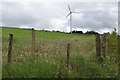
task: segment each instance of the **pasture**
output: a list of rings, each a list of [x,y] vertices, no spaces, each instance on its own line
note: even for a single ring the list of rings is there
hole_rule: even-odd
[[[109,59],[110,57],[108,56],[104,59],[103,66],[102,66],[97,62],[96,53],[95,36],[93,35],[89,35],[71,34],[55,32],[48,32],[36,30],[35,33],[35,53],[33,56],[31,52],[32,38],[32,31],[27,29],[11,28],[6,27],[2,27],[2,78],[117,78],[118,76],[118,68],[117,64],[110,61]],[[9,35],[11,32],[14,36],[13,37],[12,59],[12,61],[8,66],[7,61],[8,55],[8,51]],[[67,43],[70,43],[70,57],[69,70],[66,66],[66,62],[67,58],[66,59],[67,51]]]

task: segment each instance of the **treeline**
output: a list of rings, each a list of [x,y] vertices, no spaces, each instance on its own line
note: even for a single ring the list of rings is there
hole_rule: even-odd
[[[72,31],[72,33],[83,34],[100,34],[98,32],[92,31],[88,31],[85,33],[84,33],[81,31],[74,31],[76,30]]]
[[[100,33],[93,31],[95,30],[88,31],[85,33],[84,33],[81,31],[74,30],[73,32],[72,30],[72,33],[81,34],[98,34]],[[62,32],[58,30],[54,31],[56,30],[49,31],[51,30],[47,30],[44,29],[40,30],[39,31],[52,32],[56,32],[65,33],[67,32]],[[24,27],[23,29],[28,30],[32,30],[29,28],[25,29]]]
[[[81,31],[74,31],[76,30],[72,31],[72,33],[81,34],[99,34],[99,33],[92,30],[93,31],[88,31],[85,33],[84,33]],[[66,32],[62,32],[57,30],[58,31],[52,30],[53,31],[45,30],[44,29],[39,31],[51,32],[57,32],[64,33]]]

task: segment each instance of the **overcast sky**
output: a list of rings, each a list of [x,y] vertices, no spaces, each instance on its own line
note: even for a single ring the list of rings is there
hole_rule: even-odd
[[[88,31],[89,30],[94,30],[101,33],[106,32],[110,32],[112,31],[114,27],[118,28],[118,2],[66,2],[60,1],[62,2],[2,2],[2,22],[0,25],[3,26],[14,27],[27,28],[31,28],[33,27],[38,30],[42,29],[51,30],[58,30],[66,32],[68,32],[70,31],[69,22],[70,18],[65,18],[69,12],[68,8],[68,4],[69,4],[72,11],[75,12],[79,12],[79,14],[72,14],[72,24],[73,30],[81,30],[84,32]]]

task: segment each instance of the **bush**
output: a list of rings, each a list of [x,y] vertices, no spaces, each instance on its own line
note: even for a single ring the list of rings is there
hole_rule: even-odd
[[[72,33],[84,34],[82,31],[74,31],[76,30],[72,31]]]
[[[118,54],[118,37],[115,27],[114,30],[108,37],[108,52],[107,50],[109,57],[110,55],[110,60],[116,63],[117,62],[119,61],[117,60]]]
[[[100,34],[98,32],[92,31],[88,31],[84,34]]]

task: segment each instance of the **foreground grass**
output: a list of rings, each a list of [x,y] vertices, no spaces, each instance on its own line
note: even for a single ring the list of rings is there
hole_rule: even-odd
[[[11,30],[10,31],[7,27],[8,32],[3,32],[3,37],[2,35],[3,42],[2,55],[3,61],[2,68],[3,66],[2,73],[2,77],[5,78],[116,78],[118,74],[118,69],[117,64],[113,63],[110,61],[109,60],[109,56],[105,59],[104,60],[103,66],[99,65],[96,59],[95,42],[94,36],[90,37],[83,35],[76,35],[60,33],[40,32],[36,33],[36,37],[38,34],[38,37],[36,38],[35,53],[36,54],[32,55],[31,50],[31,40],[30,33],[28,37],[28,35],[21,36],[23,33],[21,29],[20,30],[22,33],[17,34],[18,31],[15,30],[10,28]],[[12,61],[12,63],[8,65],[7,63],[7,59],[8,41],[8,36],[7,36],[12,30],[12,33],[16,34],[13,41]],[[66,57],[67,45],[68,41],[71,45],[70,50],[71,48],[70,55],[70,60],[69,69],[67,69],[66,64]],[[43,37],[41,33],[46,33]],[[7,30],[4,27],[3,31]],[[48,33],[51,36],[47,37]],[[30,31],[28,30],[29,31],[24,31],[27,33]],[[52,35],[53,33],[54,35],[54,36]],[[49,38],[50,37],[52,37],[53,38]]]

